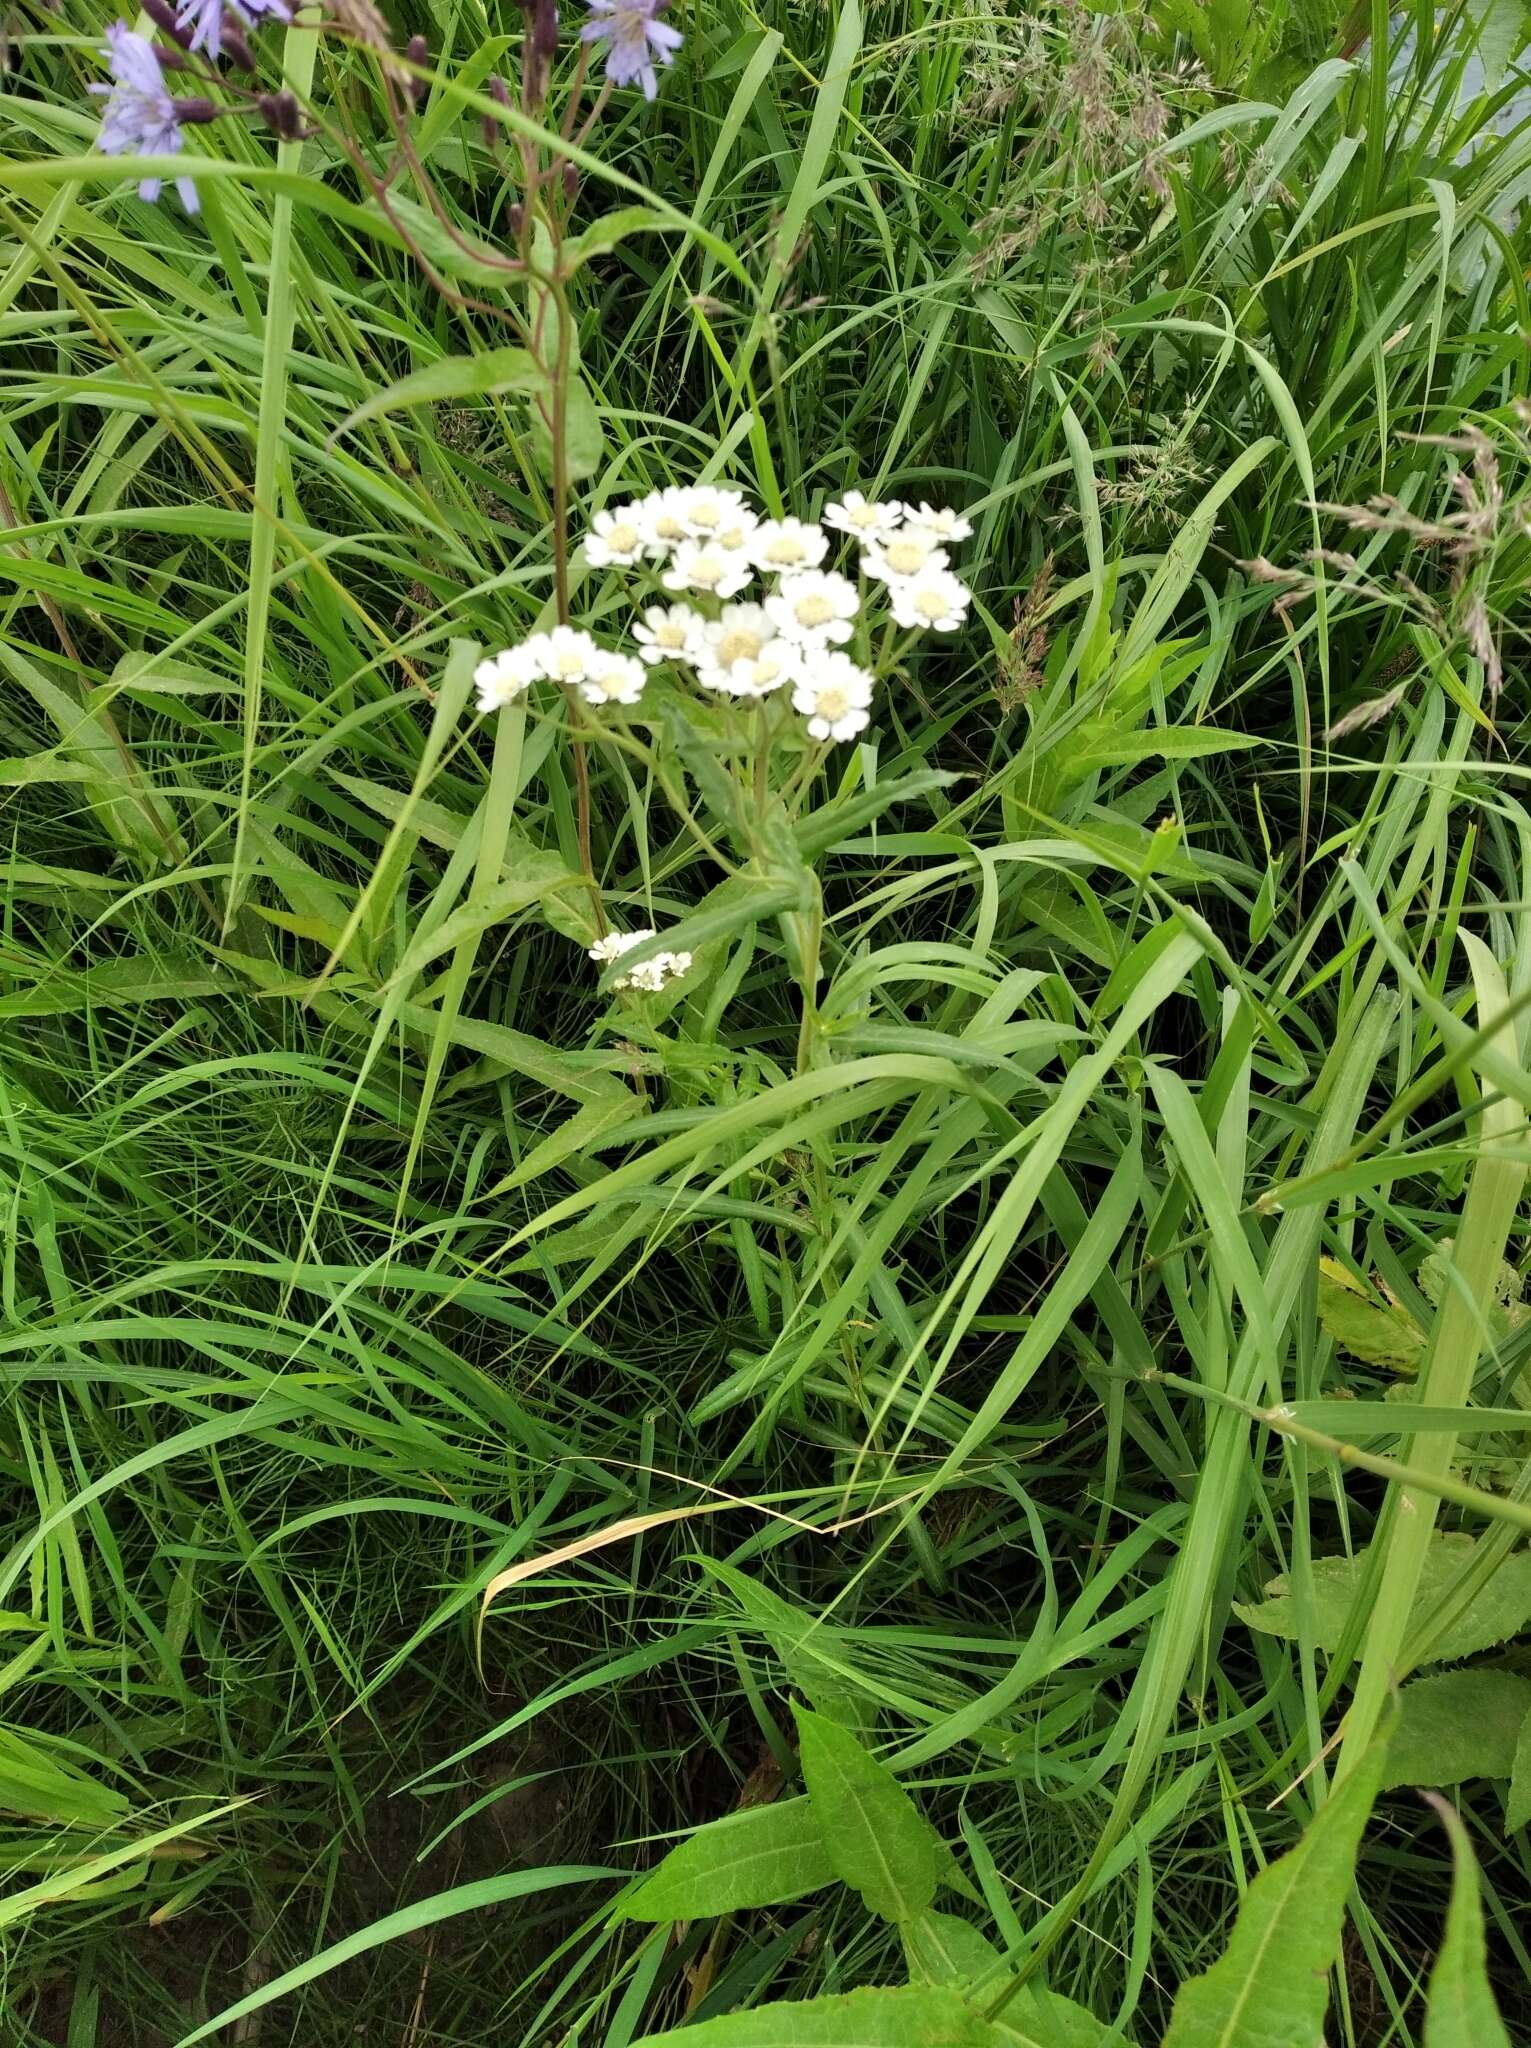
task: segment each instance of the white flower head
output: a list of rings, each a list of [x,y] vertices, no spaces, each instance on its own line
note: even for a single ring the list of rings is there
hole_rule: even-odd
[[[635,657],[612,650],[601,649],[590,663],[586,677],[579,683],[580,693],[587,703],[598,706],[617,704],[631,705],[639,702],[648,674],[642,662]]]
[[[909,507],[905,510],[905,527],[926,534],[941,544],[956,542],[969,538],[973,531],[972,522],[962,514],[949,507],[935,507],[922,500],[917,508]]]
[[[602,651],[588,632],[561,625],[547,633],[537,635],[525,645],[536,648],[542,675],[563,685],[579,686],[590,673],[591,664],[601,657]]]
[[[644,532],[646,549],[651,555],[664,556],[689,535],[681,516],[680,501],[686,494],[673,487],[652,492],[637,502],[635,508]]]
[[[946,567],[948,559],[947,553],[936,537],[922,529],[905,525],[880,542],[864,550],[861,562],[863,574],[889,585],[901,578],[913,576],[931,567]]]
[[[479,713],[486,714],[504,707],[522,695],[544,673],[538,643],[540,635],[511,648],[507,648],[481,661],[475,668],[473,677]]]
[[[905,508],[899,501],[870,501],[859,491],[847,491],[841,500],[827,504],[823,514],[824,523],[834,529],[852,535],[865,545],[881,541],[897,529],[905,515]]]
[[[735,697],[759,699],[771,694],[796,678],[801,649],[779,637],[768,641],[753,658],[736,660],[727,671],[726,689]]]
[[[633,628],[640,659],[651,666],[663,661],[689,665],[697,661],[702,650],[705,621],[695,610],[683,604],[655,604],[646,608]]]
[[[788,517],[778,520],[768,520],[758,523],[750,542],[750,552],[759,569],[768,573],[789,573],[817,567],[823,560],[828,548],[828,537],[819,526]]]
[[[805,652],[791,699],[795,708],[807,716],[809,734],[815,738],[840,741],[851,738],[866,727],[873,693],[873,677],[839,650],[819,649]]]
[[[789,639],[808,645],[850,639],[859,601],[855,586],[845,577],[833,571],[807,570],[782,577],[778,591],[765,600],[765,609],[776,629]]]
[[[685,973],[694,962],[691,952],[662,950],[644,961],[636,963],[630,971],[616,979],[612,986],[617,990],[632,989],[653,993],[663,988],[668,981]],[[609,932],[588,949],[588,957],[600,967],[608,966],[641,944],[658,936],[654,928],[639,928],[630,932]]]
[[[614,985],[618,989],[632,989],[647,993],[658,993],[672,980],[680,977],[688,971],[693,963],[693,954],[687,950],[673,951],[664,950],[635,965],[627,974],[618,978]]]
[[[596,511],[584,542],[586,562],[592,567],[631,566],[640,561],[648,551],[649,539],[642,505],[635,501]]]
[[[702,591],[723,599],[731,598],[750,581],[752,572],[748,559],[740,552],[726,550],[715,543],[684,540],[676,546],[669,568],[664,571],[661,581],[671,591]]]
[[[901,627],[944,632],[956,631],[963,623],[972,597],[965,584],[947,568],[928,567],[916,575],[895,581],[887,587],[894,619]]]
[[[735,488],[710,485],[698,485],[686,488],[678,488],[670,494],[674,512],[687,536],[697,540],[709,540],[745,521],[752,521],[754,516],[747,506],[743,492]]]
[[[639,928],[629,932],[609,931],[588,949],[588,957],[600,966],[608,965],[644,941],[658,935],[653,928]]]
[[[775,630],[762,605],[753,602],[725,604],[718,619],[703,625],[701,651],[696,659],[700,677],[712,687],[727,687],[720,679],[736,662],[754,660],[774,634]]]

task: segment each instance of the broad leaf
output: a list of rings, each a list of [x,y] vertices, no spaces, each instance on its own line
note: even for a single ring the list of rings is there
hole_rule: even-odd
[[[988,1976],[996,1983],[1001,1954],[979,1928],[953,1914],[929,1908],[902,1923],[900,1928],[912,1981],[930,1983],[967,1983]]]
[[[955,1990],[945,1987],[912,1986],[865,1990],[795,2003],[777,2003],[688,2026],[683,2033],[647,2036],[632,2048],[657,2048],[661,2040],[673,2048],[678,2038],[689,2048],[1016,2048],[1016,2035],[1002,2035],[983,2021]],[[1050,2048],[1050,2044],[1037,2042],[1025,2048]]]
[[[1520,1727],[1511,1769],[1505,1821],[1506,1833],[1513,1833],[1531,1824],[1531,1712],[1528,1712]]]
[[[1429,1980],[1424,2028],[1424,2048],[1511,2048],[1486,1973],[1486,1947],[1477,1863],[1466,1828],[1447,1801],[1432,1796],[1431,1801],[1450,1838],[1454,1871],[1451,1897],[1443,1943]]]
[[[654,1922],[698,1918],[793,1900],[832,1883],[837,1874],[825,1848],[819,1823],[808,1798],[799,1798],[734,1813],[702,1827],[670,1851],[634,1894],[618,1903],[619,1916]]]
[[[513,392],[526,393],[540,389],[546,380],[540,367],[526,348],[506,346],[470,356],[447,355],[411,373],[378,392],[347,416],[331,439],[370,418],[413,405]]]
[[[1531,1704],[1531,1680],[1502,1669],[1480,1668],[1436,1674],[1413,1682],[1402,1690],[1398,1721],[1388,1755],[1384,1785],[1448,1786],[1476,1777],[1509,1777],[1514,1768],[1521,1731]]]
[[[1348,1355],[1410,1376],[1418,1373],[1426,1345],[1426,1332],[1402,1306],[1372,1302],[1337,1261],[1326,1258],[1319,1261],[1318,1314],[1323,1329]]]
[[[1321,2040],[1329,1995],[1328,1974],[1339,1954],[1345,1907],[1361,1835],[1381,1782],[1386,1749],[1375,1743],[1329,1797],[1296,1846],[1262,1871],[1248,1887],[1225,1953],[1206,1973],[1182,1985],[1162,2048],[1312,2048]]]
[[[1467,1612],[1459,1616],[1431,1646],[1430,1662],[1453,1662],[1508,1640],[1522,1630],[1531,1616],[1531,1551],[1520,1551],[1502,1561],[1475,1596]],[[1331,1557],[1314,1560],[1312,1567],[1312,1621],[1316,1645],[1330,1655],[1337,1649],[1365,1578],[1369,1552],[1363,1549],[1352,1558]],[[1471,1565],[1476,1549],[1476,1540],[1460,1532],[1434,1534],[1425,1560],[1409,1627],[1421,1623],[1448,1587]],[[1235,1603],[1235,1612],[1253,1629],[1288,1640],[1298,1640],[1298,1605],[1285,1576],[1268,1583],[1264,1603]]]
[[[937,1886],[939,1839],[890,1771],[869,1754],[848,1729],[801,1706],[796,1711],[803,1776],[835,1873],[858,1891],[869,1910],[889,1920],[909,1921],[930,1906]]]
[[[614,209],[600,216],[581,233],[567,240],[563,245],[562,264],[563,273],[567,278],[592,257],[609,252],[632,234],[652,231],[675,230],[677,223],[671,218],[647,206],[634,205]]]

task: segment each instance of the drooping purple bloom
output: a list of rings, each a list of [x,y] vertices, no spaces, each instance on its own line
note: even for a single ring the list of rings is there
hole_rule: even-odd
[[[190,51],[205,51],[216,57],[222,42],[224,10],[228,0],[182,0],[177,12],[180,24],[191,31]],[[251,26],[262,18],[274,18],[285,23],[291,21],[291,9],[286,0],[239,0],[231,11]]]
[[[153,45],[119,20],[106,28],[107,54],[114,85],[92,85],[91,92],[108,95],[98,142],[103,153],[174,154],[182,148],[182,107],[168,90]],[[178,178],[175,186],[188,213],[195,213],[200,205],[194,184],[190,178]],[[138,183],[139,197],[152,202],[160,196],[163,180],[149,176]]]
[[[667,0],[586,0],[592,17],[581,30],[581,40],[588,43],[607,43],[606,74],[613,86],[640,84],[647,99],[652,101],[658,92],[655,65],[668,66],[684,40],[681,33],[657,18]]]

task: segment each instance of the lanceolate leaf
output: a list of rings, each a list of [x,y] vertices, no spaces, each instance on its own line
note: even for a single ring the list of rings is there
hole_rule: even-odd
[[[823,1833],[826,1851],[837,1875],[859,1891],[868,1909],[886,1919],[909,1921],[930,1906],[937,1886],[939,1840],[893,1775],[864,1749],[855,1736],[837,1723],[801,1707],[796,1711],[804,1782]]]
[[[545,381],[541,368],[526,349],[508,345],[471,356],[445,356],[401,378],[357,407],[336,431],[336,436],[373,417],[413,405],[511,392],[529,392],[541,388]]]
[[[1178,1995],[1163,2048],[1311,2048],[1321,2041],[1329,1993],[1328,1974],[1338,1956],[1345,1908],[1360,1839],[1382,1778],[1386,1747],[1375,1743],[1333,1792],[1295,1847],[1259,1874],[1248,1888],[1225,1954],[1204,1974],[1187,1982]]]
[[[1478,1867],[1466,1826],[1446,1800],[1428,1795],[1450,1838],[1454,1869],[1451,1899],[1442,1946],[1429,1982],[1423,2048],[1511,2048],[1488,1979]]]
[[[1017,2036],[999,2034],[952,1988],[920,1986],[861,1990],[842,1996],[766,2006],[686,2027],[680,2035],[646,2036],[632,2048],[657,2048],[658,2043],[684,2042],[686,2048],[1017,2048]],[[1023,2043],[1023,2048],[1050,2048],[1043,2042]]]
[[[635,1893],[618,1904],[621,1916],[647,1921],[691,1919],[793,1900],[833,1882],[837,1873],[825,1849],[819,1822],[806,1797],[740,1811],[703,1827],[670,1851]]]

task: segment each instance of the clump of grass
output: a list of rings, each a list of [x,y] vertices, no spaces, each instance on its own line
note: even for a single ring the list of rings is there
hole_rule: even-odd
[[[1089,2011],[1157,2041],[1181,1983],[1221,1953],[1247,1883],[1325,1803],[1341,1721],[1426,1664],[1406,1514],[1482,1539],[1466,1603],[1525,1541],[1527,1328],[1496,1267],[1522,1265],[1529,846],[1519,755],[1528,541],[1524,74],[1465,8],[1408,31],[1275,6],[1237,37],[1170,10],[856,8],[675,14],[687,43],[654,106],[620,91],[583,154],[569,237],[634,204],[649,214],[581,267],[562,306],[599,450],[557,485],[515,380],[400,381],[513,343],[524,121],[487,83],[512,66],[523,19],[474,8],[254,36],[258,89],[298,93],[310,137],[223,119],[194,131],[200,217],[138,201],[131,161],[90,154],[101,9],[38,13],[13,51],[0,205],[3,761],[8,817],[0,1085],[6,1165],[0,1737],[7,2024],[18,2048],[162,2048],[397,1912],[398,1934],[301,1980],[227,2033],[246,2042],[628,2041],[744,2006],[903,1980],[899,1938],[843,1888],[656,1938],[610,1912],[620,1882],[697,1825],[798,1789],[794,1703],[839,1720],[887,1757],[971,1874],[999,1943]],[[587,921],[668,933],[786,850],[730,841],[723,790],[758,794],[723,714],[623,748],[540,699],[474,719],[471,666],[573,606],[602,635],[626,628],[627,585],[558,551],[598,510],[710,470],[805,520],[848,489],[965,508],[968,623],[910,653],[851,743],[766,762],[812,891],[717,919],[670,1006],[603,986]],[[1412,1791],[1392,1790],[1362,1851],[1329,2030],[1345,2046],[1415,2041],[1451,1881],[1451,1843]],[[1512,2028],[1526,2022],[1526,1834],[1505,1832],[1496,1771],[1452,1787],[1482,1868],[1492,1981]],[[1418,1384],[1333,1304],[1338,1271],[1367,1310],[1448,1334]],[[1332,1643],[1316,1629],[1314,1560],[1388,1558]],[[1281,1574],[1302,1614],[1288,1637],[1241,1618]],[[1478,1662],[1523,1677],[1525,1613]],[[1464,1284],[1428,1292],[1446,1238]]]

